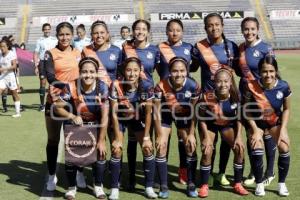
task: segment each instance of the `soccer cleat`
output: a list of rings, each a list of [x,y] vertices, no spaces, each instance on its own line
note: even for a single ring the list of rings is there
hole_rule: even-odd
[[[209,189],[208,184],[204,184],[201,186],[200,187],[198,191],[198,196],[201,198],[206,198],[208,195]]]
[[[198,197],[198,193],[196,189],[195,185],[191,184],[193,185],[189,185],[187,188],[187,196],[193,198],[194,198]]]
[[[269,186],[271,184],[272,180],[276,179],[275,178],[275,174],[271,175],[273,176],[267,176],[269,177],[265,176],[263,179],[263,182],[264,186]]]
[[[169,196],[169,191],[167,190],[163,190],[165,191],[160,191],[158,195],[159,198],[163,199],[167,199]]]
[[[17,118],[21,117],[21,114],[19,113],[17,113],[11,116],[14,118]]]
[[[56,175],[49,175],[48,180],[46,184],[47,185],[46,189],[49,191],[54,191],[56,188],[57,179]]]
[[[45,106],[44,105],[40,105],[39,107],[39,111],[42,112],[46,111],[45,110]]]
[[[118,200],[119,198],[119,189],[117,188],[112,188],[111,193],[109,196],[109,200]]]
[[[184,185],[188,184],[187,183],[187,168],[179,168],[178,173],[179,183],[183,184]]]
[[[65,198],[68,200],[75,200],[76,191],[76,187],[69,187],[67,193],[66,191]]]
[[[8,109],[7,108],[3,108],[2,113],[4,113],[8,112]]]
[[[85,188],[87,187],[85,179],[83,172],[77,171],[76,178],[77,187],[80,188]]]
[[[247,176],[246,180],[244,180],[243,184],[247,186],[253,185],[255,182],[255,178],[253,174],[251,172],[248,177]]]
[[[106,197],[106,195],[104,191],[103,190],[103,186],[96,186],[95,184],[94,189],[94,193],[97,199],[105,199]]]
[[[218,174],[215,179],[219,182],[219,184],[223,186],[227,186],[231,184],[230,183],[226,177],[226,175],[222,173],[220,174]]]
[[[264,185],[263,183],[259,183],[256,185],[255,194],[257,196],[262,196],[260,197],[265,196],[265,192]]]
[[[145,194],[147,198],[152,199],[156,199],[158,196],[154,191],[152,187],[147,187],[145,190]]]
[[[285,183],[278,183],[278,192],[280,196],[288,196],[289,194],[288,190]]]
[[[214,183],[214,179],[213,175],[210,174],[209,177],[208,181],[208,185],[209,187],[213,187]]]
[[[235,193],[239,194],[240,195],[248,195],[249,193],[242,185],[241,183],[235,183],[233,187]]]

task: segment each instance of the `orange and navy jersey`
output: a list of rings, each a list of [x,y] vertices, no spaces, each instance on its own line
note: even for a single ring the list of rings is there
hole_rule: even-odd
[[[168,66],[171,59],[176,56],[178,57],[182,57],[186,59],[187,63],[191,64],[191,55],[193,50],[193,45],[189,43],[183,42],[178,46],[172,46],[166,41],[167,42],[163,42],[158,45],[160,52],[160,63],[158,67],[157,66],[157,71],[161,80],[169,77],[169,68]],[[189,65],[188,67],[188,72],[189,70]]]
[[[53,85],[58,88],[63,89],[64,87],[64,83],[68,83],[75,80],[79,77],[79,69],[78,65],[81,58],[81,54],[79,50],[72,48],[72,51],[62,51],[57,47],[50,50],[45,53],[45,64],[46,76],[49,83],[49,84]]]
[[[128,114],[129,112],[132,114],[139,112],[137,109],[141,109],[140,104],[141,104],[149,100],[153,99],[154,95],[153,91],[154,91],[153,87],[151,88],[144,89],[141,82],[139,83],[139,87],[134,91],[127,91],[125,87],[126,87],[126,85],[124,81],[120,79],[121,80],[115,80],[111,86],[110,90],[110,94],[109,96],[110,100],[119,102],[118,103],[119,109],[128,110]]]
[[[59,99],[69,103],[66,109],[70,110],[70,104],[72,107],[73,114],[81,116],[84,122],[93,122],[100,121],[101,115],[101,107],[104,103],[108,101],[109,90],[107,85],[103,82],[99,80],[96,83],[92,92],[86,93],[80,88],[79,79],[68,84],[66,88],[60,91],[60,93],[53,93],[54,90],[50,91],[54,101],[59,100]]]
[[[280,118],[282,114],[282,109],[284,102],[285,98],[289,97],[292,93],[289,86],[287,82],[282,80],[277,80],[273,88],[271,89],[265,89],[260,81],[261,80],[256,80],[251,84],[245,85],[243,93],[243,98],[245,98],[245,102],[253,102],[256,104],[252,104],[248,107],[255,109],[259,109],[261,112],[251,112],[252,116],[257,117],[262,115],[262,120],[266,121],[270,125],[275,125]]]
[[[239,118],[238,114],[238,109],[239,103],[235,102],[234,102],[229,98],[226,100],[219,101],[216,95],[215,94],[215,90],[210,90],[212,91],[207,91],[201,94],[201,96],[199,102],[199,108],[200,110],[204,115],[202,120],[214,123],[216,125],[225,126],[240,119]]]
[[[207,38],[203,40],[196,43],[193,49],[192,58],[198,60],[200,64],[201,70],[201,82],[202,90],[205,91],[214,90],[215,86],[213,78],[215,73],[220,67],[224,66],[228,66],[233,68],[237,72],[238,67],[238,63],[239,53],[237,45],[233,42],[227,39],[226,38],[226,42],[228,47],[229,57],[226,53],[225,48],[225,42],[218,44],[211,44]]]
[[[191,108],[190,104],[193,99],[198,99],[200,94],[200,90],[201,90],[199,85],[196,81],[191,78],[187,77],[185,81],[184,82],[183,87],[178,91],[175,90],[172,85],[169,79],[164,79],[159,82],[154,89],[155,99],[160,100],[162,105],[162,110],[168,110],[171,112],[175,112],[176,115],[181,116],[189,115],[191,112]]]
[[[142,64],[143,71],[145,76],[144,78],[151,82],[154,87],[153,73],[160,61],[160,54],[159,50],[157,46],[151,44],[147,44],[147,46],[143,49],[135,47],[132,41],[128,41],[123,44],[122,55],[122,57],[123,61],[128,58],[133,57],[139,58]]]
[[[94,45],[92,44],[83,49],[82,56],[85,57],[93,57],[97,56],[96,59],[98,59],[105,69],[109,76],[112,81],[116,79],[117,77],[117,72],[118,68],[121,64],[122,60],[122,51],[117,47],[113,45],[110,45],[108,49],[103,51],[99,51],[95,50]]]

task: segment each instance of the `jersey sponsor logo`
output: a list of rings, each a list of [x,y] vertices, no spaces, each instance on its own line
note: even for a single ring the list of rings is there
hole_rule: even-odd
[[[278,91],[276,95],[276,98],[279,100],[283,98],[283,92],[279,91]]]
[[[149,59],[153,59],[153,54],[150,52],[147,53],[147,58]]]
[[[190,51],[188,49],[184,49],[184,54],[186,55],[190,55]]]
[[[114,61],[115,59],[116,61],[116,55],[114,54],[110,54],[110,60]]]
[[[255,50],[253,54],[254,57],[259,57],[260,56],[260,52],[257,50]]]

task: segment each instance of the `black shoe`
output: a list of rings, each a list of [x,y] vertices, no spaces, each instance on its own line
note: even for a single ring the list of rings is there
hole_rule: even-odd
[[[25,111],[25,108],[22,104],[20,107],[20,111],[23,112]]]
[[[8,109],[7,108],[3,108],[2,113],[4,113],[8,112]]]
[[[40,105],[39,110],[40,112],[44,112],[45,110],[45,106],[44,105]]]

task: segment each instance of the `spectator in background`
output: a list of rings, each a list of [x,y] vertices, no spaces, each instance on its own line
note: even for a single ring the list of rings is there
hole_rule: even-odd
[[[24,42],[21,43],[19,48],[24,49],[22,50],[26,50],[26,46]]]
[[[90,43],[91,45],[91,39],[86,36],[86,32],[85,27],[83,24],[81,24],[77,26],[76,30],[77,34],[77,38],[75,38],[73,43],[74,47],[78,49],[80,51],[82,51],[84,47],[89,45]]]
[[[114,42],[113,44],[121,49],[122,49],[122,45],[126,40],[130,40],[131,39],[130,34],[130,28],[126,26],[122,26],[120,30],[121,39],[119,39],[115,41]]]
[[[35,50],[34,55],[35,71],[36,75],[39,75],[40,83],[39,93],[40,97],[40,104],[39,111],[44,111],[45,107],[44,103],[46,88],[45,90],[46,84],[46,72],[44,66],[44,56],[46,51],[51,49],[55,47],[57,44],[57,39],[54,37],[50,36],[51,32],[51,26],[48,22],[42,25],[43,36],[38,39],[37,41]]]

